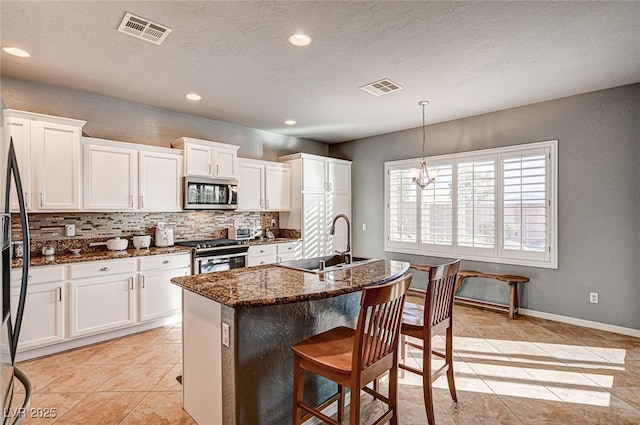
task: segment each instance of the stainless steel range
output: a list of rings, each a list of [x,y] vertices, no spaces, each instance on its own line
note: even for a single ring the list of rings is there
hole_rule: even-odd
[[[216,239],[206,239],[208,240],[186,241],[180,241],[175,244],[192,248],[192,273],[196,274],[216,272],[245,267],[247,263],[248,253],[248,245],[246,240]]]

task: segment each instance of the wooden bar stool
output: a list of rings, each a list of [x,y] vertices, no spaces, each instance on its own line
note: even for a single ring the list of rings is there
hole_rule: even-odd
[[[387,284],[365,287],[362,292],[360,311],[356,329],[338,327],[310,338],[293,346],[294,357],[293,424],[298,425],[314,416],[329,424],[340,425],[344,417],[345,401],[345,388],[351,389],[350,412],[350,425],[360,425],[360,390],[365,391],[388,405],[388,409],[374,424],[382,424],[388,421],[397,425],[398,344],[405,296],[411,281],[412,275],[408,274]],[[303,402],[304,376],[305,371],[320,375],[337,383],[339,387],[337,393],[321,404],[313,407]],[[388,370],[390,374],[388,398],[365,386]],[[337,422],[321,412],[335,401],[338,402]]]
[[[401,354],[403,361],[399,364],[400,368],[422,376],[423,384],[423,392],[427,417],[429,425],[435,425],[432,384],[442,374],[446,373],[450,393],[453,400],[457,401],[454,378],[453,365],[453,307],[454,291],[460,259],[449,264],[434,266],[428,266],[410,265],[411,268],[429,273],[426,291],[410,289],[407,294],[419,296],[424,299],[424,305],[405,302],[401,331]],[[407,345],[422,349],[423,365],[422,371],[404,363]],[[445,354],[432,349],[432,337],[443,332],[446,334],[446,341]],[[436,371],[432,371],[432,355],[445,359],[445,364]],[[422,346],[407,342],[405,336],[413,337],[422,341]]]

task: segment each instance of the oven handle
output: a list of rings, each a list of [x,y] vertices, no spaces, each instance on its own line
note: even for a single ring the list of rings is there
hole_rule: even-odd
[[[239,253],[237,254],[233,254],[214,256],[204,256],[196,257],[197,261],[201,262],[204,260],[218,259],[231,258],[239,257],[248,256],[248,253]]]
[[[228,186],[228,205],[232,205],[233,198],[232,195],[232,185],[230,184],[226,186]]]

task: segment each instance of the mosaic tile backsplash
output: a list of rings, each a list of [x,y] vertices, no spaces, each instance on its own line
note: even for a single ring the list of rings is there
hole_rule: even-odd
[[[275,212],[240,212],[218,211],[186,211],[169,213],[147,212],[72,213],[29,214],[29,226],[32,252],[39,252],[42,245],[49,241],[55,241],[59,244],[71,247],[87,241],[102,241],[118,236],[128,238],[137,233],[142,233],[154,236],[157,223],[162,222],[174,229],[174,237],[175,241],[227,237],[227,229],[234,226],[271,229],[276,237],[281,237],[280,233],[299,236],[300,232],[295,230],[280,231],[279,226],[279,214]],[[12,214],[12,240],[16,241],[21,240],[19,216]],[[65,236],[65,226],[69,224],[74,224],[76,235],[72,237]],[[276,226],[271,226],[274,219]]]

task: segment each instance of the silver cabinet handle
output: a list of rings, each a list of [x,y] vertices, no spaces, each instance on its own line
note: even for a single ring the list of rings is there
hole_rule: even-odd
[[[130,198],[129,201],[129,206],[132,207],[133,207],[133,195],[130,195],[129,198]]]
[[[141,275],[141,288],[145,288],[145,279],[144,275]]]
[[[134,288],[134,286],[133,277],[131,277],[127,280],[129,280],[130,286],[130,290],[133,290]]]
[[[28,275],[28,280],[31,280],[33,277],[34,276]]]
[[[144,208],[144,197],[145,196],[141,195],[139,197],[140,208]]]
[[[62,302],[62,288],[60,287],[57,288],[58,296],[58,301],[61,302]]]
[[[294,248],[290,246],[289,248],[288,246],[288,250],[292,250]]]
[[[43,196],[44,196],[43,192],[40,192],[40,207],[43,207],[44,200]]]
[[[29,208],[29,194],[30,193],[26,192],[24,194],[25,201],[25,205],[28,210]]]
[[[217,177],[220,173],[219,172],[219,165],[216,165],[216,175]]]
[[[269,206],[269,201],[267,198],[266,203],[266,207],[268,210]]]
[[[264,200],[262,199],[260,199],[260,208],[264,208]]]
[[[163,264],[169,264],[170,262],[170,260],[165,260],[164,259]]]
[[[109,271],[109,267],[105,267],[107,266],[100,268],[99,271],[104,272]]]
[[[264,253],[265,251],[264,250],[260,250],[260,253]]]

